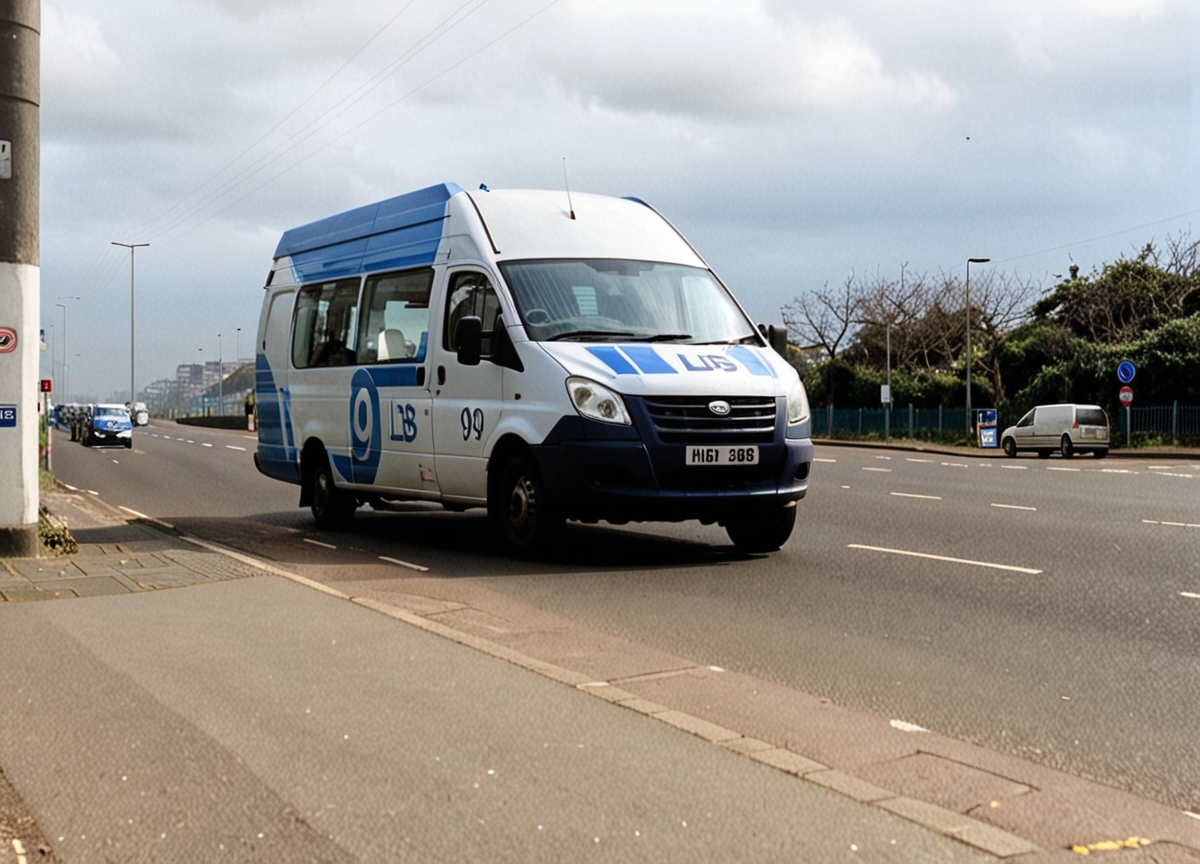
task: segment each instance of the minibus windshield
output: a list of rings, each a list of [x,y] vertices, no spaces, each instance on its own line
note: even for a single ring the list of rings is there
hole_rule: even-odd
[[[759,338],[754,327],[721,284],[705,269],[665,263],[607,259],[504,261],[499,266],[515,300],[522,322],[533,341],[652,341],[698,344],[757,342]]]

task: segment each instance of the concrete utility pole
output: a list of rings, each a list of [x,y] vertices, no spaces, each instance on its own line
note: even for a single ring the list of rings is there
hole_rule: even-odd
[[[39,230],[40,159],[40,0],[0,0],[0,557],[34,557],[41,551],[38,533],[38,386],[40,298]]]

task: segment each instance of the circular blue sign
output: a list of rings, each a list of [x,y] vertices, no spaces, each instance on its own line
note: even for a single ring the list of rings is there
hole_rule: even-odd
[[[1117,371],[1117,375],[1121,383],[1128,384],[1134,379],[1136,373],[1136,369],[1133,363],[1127,360],[1121,362],[1118,366]]]

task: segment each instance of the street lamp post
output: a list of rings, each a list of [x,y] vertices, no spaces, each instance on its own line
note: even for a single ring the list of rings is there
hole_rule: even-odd
[[[965,291],[966,297],[966,430],[969,436],[972,429],[971,369],[971,348],[970,339],[971,317],[969,285],[970,263],[988,263],[990,258],[968,258],[967,262]]]
[[[223,396],[223,362],[221,342],[222,334],[218,332],[218,373],[219,395],[219,415],[224,417],[225,407]]]
[[[66,317],[66,305],[61,303],[54,304],[62,309],[62,356],[63,358],[61,371],[63,378],[63,396],[65,402],[68,392],[67,387],[69,382],[68,375],[68,352]],[[61,296],[56,299],[63,300],[79,300],[82,298],[75,296]]]
[[[148,247],[149,243],[129,244],[112,241],[112,245],[129,248],[131,257],[131,289],[130,293],[131,299],[131,360],[130,405],[131,411],[136,401],[135,372],[135,284],[134,280],[135,260],[135,248]]]

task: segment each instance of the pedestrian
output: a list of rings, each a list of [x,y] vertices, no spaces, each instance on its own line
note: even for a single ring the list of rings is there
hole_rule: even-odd
[[[256,407],[254,393],[252,390],[247,396],[245,400],[245,412],[247,419],[247,425],[248,431],[256,431]]]

